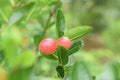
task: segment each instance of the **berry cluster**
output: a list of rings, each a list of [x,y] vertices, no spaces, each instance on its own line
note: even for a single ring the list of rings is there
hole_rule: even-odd
[[[42,40],[39,44],[39,48],[40,52],[41,52],[48,55],[54,53],[52,52],[56,51],[58,45],[62,46],[67,49],[70,48],[71,44],[71,40],[67,37],[63,36],[64,37],[61,37],[56,40],[55,40],[51,38],[46,38]]]

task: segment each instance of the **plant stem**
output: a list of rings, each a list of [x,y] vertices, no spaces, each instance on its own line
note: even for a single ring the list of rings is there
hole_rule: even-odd
[[[45,36],[48,26],[52,17],[52,16],[51,12],[50,14],[47,21],[43,31],[43,36]]]
[[[52,54],[54,57],[58,59],[57,55],[53,54]]]
[[[43,31],[43,35],[44,37],[46,33],[49,26],[48,26],[54,13],[56,9],[56,7],[53,7],[55,8],[51,10],[47,21]]]

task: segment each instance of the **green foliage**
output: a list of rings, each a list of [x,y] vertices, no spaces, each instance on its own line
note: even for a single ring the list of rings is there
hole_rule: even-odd
[[[114,53],[119,53],[119,41],[120,43],[119,36],[119,13],[113,21],[112,15],[116,14],[118,10],[114,10],[108,9],[111,3],[119,10],[119,0],[114,1],[114,0],[109,1],[109,0],[104,1],[104,0],[99,1],[97,0],[71,0],[70,5],[68,0],[68,4],[64,4],[65,0],[10,0],[0,0],[0,67],[4,67],[8,74],[8,80],[120,80],[120,64],[119,55]],[[83,41],[80,39],[86,35],[94,29],[97,32],[103,29],[106,25],[110,27],[104,32],[105,44],[112,50],[107,50],[101,49],[103,50],[84,51],[80,50],[84,45]],[[51,37],[57,39],[62,36],[66,36],[72,40],[71,48],[67,49],[59,45],[56,50],[53,54],[49,55],[44,54],[39,52],[38,46],[41,40],[47,37]],[[109,12],[113,12],[106,17]],[[70,11],[65,9],[70,8]],[[77,25],[79,27],[73,27]],[[114,62],[110,62],[111,59]],[[0,75],[0,80],[1,80],[1,73]],[[71,12],[70,14],[66,12]],[[88,25],[90,26],[83,26]]]
[[[59,59],[60,65],[66,65],[68,62],[68,52],[64,47],[60,46],[59,46],[57,51],[57,55]]]
[[[69,37],[71,40],[74,40],[81,37],[85,35],[92,30],[92,27],[88,26],[78,26],[80,27],[76,27],[72,29],[65,33],[65,36]]]
[[[39,43],[44,37],[42,35],[34,35],[34,43],[37,47]]]
[[[56,29],[58,37],[60,37],[64,35],[65,23],[65,21],[62,11],[58,10],[57,14],[56,25]]]
[[[63,66],[57,66],[56,69],[57,72],[59,77],[62,78],[64,78],[64,73],[65,75]]]
[[[32,2],[30,3],[25,5],[21,7],[16,8],[13,12],[9,20],[9,24],[11,25],[15,23],[21,19],[23,16],[24,18],[24,16],[34,5],[34,3]]]
[[[43,56],[49,59],[56,60],[58,60],[58,58],[55,53],[57,52],[54,53],[49,55],[42,54]]]
[[[0,26],[0,60],[1,62],[0,63],[8,69],[10,69],[8,71],[9,75],[8,76],[9,80],[16,80],[18,77],[18,80],[30,80],[32,73],[32,77],[33,75],[35,76],[31,79],[35,78],[38,74],[40,69],[35,66],[37,66],[41,67],[42,69],[42,64],[39,66],[38,63],[41,62],[41,58],[44,57],[48,59],[49,60],[53,60],[58,63],[54,64],[57,66],[56,69],[58,76],[58,78],[64,78],[66,75],[66,67],[68,64],[70,56],[69,58],[69,56],[77,52],[81,47],[82,49],[83,44],[82,42],[78,40],[74,41],[73,42],[72,46],[68,49],[63,48],[65,47],[59,46],[58,46],[56,51],[52,54],[50,55],[46,55],[42,53],[39,52],[38,48],[39,42],[47,36],[47,32],[51,30],[50,28],[54,26],[55,23],[56,25],[56,30],[55,30],[57,34],[56,37],[59,38],[59,37],[66,36],[66,34],[64,35],[65,27],[65,18],[63,13],[60,9],[62,5],[62,3],[61,1],[51,0],[43,0],[39,1],[35,0],[26,1],[8,0],[10,1],[6,3],[7,5],[2,9],[0,9],[0,13],[2,17]],[[68,32],[68,37],[69,37],[73,40],[74,38],[74,40],[83,36],[92,30],[92,28],[88,26],[84,26],[79,28],[78,27],[71,30],[71,32]],[[9,13],[5,14],[4,13],[6,8],[9,8]],[[52,35],[56,34],[55,33],[51,34]],[[10,2],[10,5],[7,4]],[[71,34],[71,33],[75,33],[76,34]],[[54,19],[54,15],[56,15],[55,17]],[[78,28],[79,30],[79,31],[77,30]],[[43,68],[46,69],[48,68]],[[79,32],[80,30],[80,34]]]
[[[76,52],[80,50],[80,48],[84,47],[83,46],[83,42],[81,41],[74,41],[68,51],[68,54],[71,55]]]

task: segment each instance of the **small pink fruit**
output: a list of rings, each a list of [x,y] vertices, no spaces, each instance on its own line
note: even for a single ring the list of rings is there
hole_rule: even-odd
[[[67,37],[64,36],[59,38],[58,37],[57,44],[62,46],[68,49],[71,45],[71,40]]]
[[[39,44],[39,48],[40,52],[41,52],[48,55],[51,54],[56,50],[57,46],[56,41],[54,39],[50,38],[45,38],[47,39],[43,39]]]

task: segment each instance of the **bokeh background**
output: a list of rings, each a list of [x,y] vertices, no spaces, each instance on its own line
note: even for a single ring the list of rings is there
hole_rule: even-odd
[[[120,61],[120,0],[61,0],[62,2],[62,6],[61,8],[64,14],[66,22],[66,30],[68,30],[74,27],[78,26],[82,26],[86,25],[94,27],[93,28],[92,32],[91,32],[86,36],[79,39],[84,41],[84,47],[78,52],[72,56],[71,57],[71,61],[73,61],[73,63],[82,59],[83,60],[89,65],[90,69],[91,75],[101,74],[101,72],[104,68],[103,66],[115,60]],[[19,27],[20,32],[19,36],[21,37],[22,34],[22,40],[21,45],[22,43],[22,48],[19,49],[19,51],[32,49],[31,50],[34,52],[36,48],[35,47],[33,43],[33,36],[41,32],[42,27],[46,21],[48,17],[49,12],[49,8],[44,4],[42,4],[42,6],[38,4],[38,6],[34,9],[36,9],[32,14],[32,16],[27,16],[27,18],[22,18],[25,20],[22,20],[14,25],[12,26]],[[35,69],[34,69],[36,77],[32,77],[31,80],[56,80],[58,79],[53,77],[56,75],[55,68],[56,62],[52,62],[52,61],[41,56],[40,55],[38,51],[38,55],[40,56],[38,61],[35,66]],[[21,5],[27,3],[31,1],[37,1],[37,0],[0,0],[0,28],[7,26],[9,26],[7,24],[11,15],[13,10],[14,10],[15,6],[13,1],[18,5]],[[48,31],[46,36],[51,37],[55,37],[54,27],[51,27]],[[4,64],[2,51],[0,54],[0,65],[3,66]],[[45,3],[49,3],[49,0],[38,0]],[[105,77],[104,79],[99,79],[102,80],[112,80],[114,79],[109,79]],[[52,22],[54,23],[55,17],[53,17],[51,21]],[[40,13],[41,10],[44,13]],[[27,23],[24,21],[27,20]],[[11,8],[11,4],[13,5]],[[51,26],[55,26],[54,24]],[[106,76],[110,77],[107,75],[106,75]],[[44,11],[43,9],[44,6]]]

